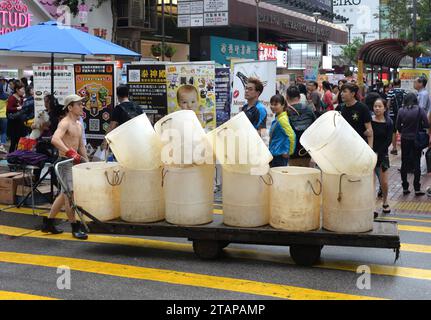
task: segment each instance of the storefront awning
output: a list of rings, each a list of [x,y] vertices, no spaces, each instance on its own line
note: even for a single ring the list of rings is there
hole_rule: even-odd
[[[384,39],[367,43],[361,48],[358,54],[358,60],[362,60],[366,64],[374,65],[379,66],[384,66],[392,68],[398,68],[400,64],[401,60],[407,56],[404,51],[404,49],[408,43],[406,40],[396,39]]]

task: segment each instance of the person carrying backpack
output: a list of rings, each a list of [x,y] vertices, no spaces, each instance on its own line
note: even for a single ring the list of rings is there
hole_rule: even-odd
[[[129,100],[129,88],[125,85],[119,85],[116,90],[119,103],[113,110],[112,118],[108,132],[112,131],[112,130],[130,120],[139,115],[143,113],[142,109],[137,105]]]
[[[401,79],[395,79],[393,83],[394,87],[387,94],[387,107],[389,111],[389,115],[393,123],[395,124],[398,116],[398,111],[402,108],[403,104],[403,100],[407,93],[404,89],[401,88]],[[392,147],[391,154],[398,155],[396,134],[397,130],[395,125],[393,126]]]
[[[311,158],[309,155],[303,148],[299,141],[301,136],[308,127],[316,120],[316,116],[311,107],[300,103],[300,93],[298,87],[294,86],[290,86],[287,90],[287,110],[290,122],[291,125],[296,135],[296,147],[294,152],[290,159],[289,165],[294,166],[309,167]]]

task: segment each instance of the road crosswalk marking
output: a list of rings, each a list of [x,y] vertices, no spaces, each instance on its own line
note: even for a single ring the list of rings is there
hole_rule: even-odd
[[[160,269],[143,267],[80,259],[55,256],[27,254],[12,252],[0,252],[0,262],[16,264],[55,268],[59,266],[68,266],[71,270],[110,276],[143,280],[197,287],[215,289],[262,296],[273,297],[285,299],[300,300],[359,300],[380,299],[373,297],[317,290],[293,286],[249,280],[176,271],[172,270]]]
[[[174,251],[189,252],[194,252],[190,243],[180,243],[139,238],[120,237],[97,235],[91,235],[86,242],[105,244],[113,244]],[[431,280],[431,270],[426,269],[410,268],[394,266],[376,265],[371,266],[372,274],[427,280]],[[225,251],[229,257],[236,258],[257,260],[273,262],[294,265],[293,261],[289,259],[287,254],[267,253],[261,252],[257,250],[251,250],[232,248],[226,248]],[[19,237],[20,236],[54,240],[80,241],[73,238],[70,234],[50,235],[45,234],[38,231],[32,231],[28,229],[0,226],[0,234]],[[324,261],[315,267],[326,269],[356,272],[358,264],[347,262],[338,262]],[[415,249],[423,253],[431,253],[431,246],[423,246],[408,244],[402,246],[403,250]]]
[[[16,292],[2,291],[0,289],[0,300],[56,300],[58,299],[48,297],[35,295],[20,293]]]

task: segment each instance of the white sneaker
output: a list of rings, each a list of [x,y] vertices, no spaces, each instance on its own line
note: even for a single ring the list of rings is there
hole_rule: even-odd
[[[431,197],[431,186],[430,186],[426,189],[426,193],[428,197]]]
[[[8,152],[3,145],[0,145],[0,153],[8,153]]]

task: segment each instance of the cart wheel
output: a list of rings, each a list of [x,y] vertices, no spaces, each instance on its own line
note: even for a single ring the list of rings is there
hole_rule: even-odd
[[[292,258],[297,265],[304,266],[312,266],[319,262],[319,258],[320,260],[322,246],[304,245],[294,245],[290,246],[290,254]]]
[[[199,258],[208,260],[213,259],[215,259],[219,257],[222,251],[223,247],[221,243],[217,241],[211,240],[193,240],[193,248],[195,253]]]

